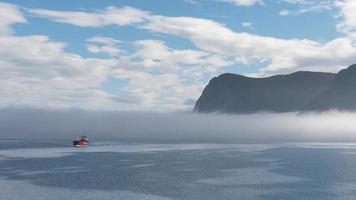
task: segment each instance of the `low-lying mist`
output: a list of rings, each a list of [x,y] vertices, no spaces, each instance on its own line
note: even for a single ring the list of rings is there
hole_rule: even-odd
[[[263,113],[244,115],[202,114],[176,112],[176,113],[130,112],[99,112],[72,110],[62,111],[27,109],[12,109],[8,108],[0,110],[0,139],[21,138],[35,139],[39,138],[48,139],[66,139],[70,140],[80,135],[86,134],[93,140],[103,140],[143,142],[258,142],[356,142],[356,113],[334,111],[319,113],[287,113],[281,114]]]

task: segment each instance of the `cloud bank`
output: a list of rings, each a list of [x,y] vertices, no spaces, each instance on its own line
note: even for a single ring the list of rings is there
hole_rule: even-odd
[[[217,114],[207,115],[188,113],[117,112],[94,112],[74,110],[60,111],[49,111],[29,109],[8,109],[0,110],[0,138],[9,138],[48,139],[52,138],[70,140],[84,133],[95,141],[121,141],[144,142],[208,142],[212,143],[227,142],[237,143],[252,142],[356,142],[356,128],[353,124],[356,119],[356,113],[335,112],[317,113],[306,113],[302,114],[292,113],[279,114],[263,113],[247,115],[223,115]]]

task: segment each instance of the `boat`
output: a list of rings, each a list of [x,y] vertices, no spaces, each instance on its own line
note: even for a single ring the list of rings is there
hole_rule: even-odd
[[[85,147],[89,145],[89,141],[87,140],[87,136],[80,136],[79,138],[73,141],[73,146],[76,147]]]

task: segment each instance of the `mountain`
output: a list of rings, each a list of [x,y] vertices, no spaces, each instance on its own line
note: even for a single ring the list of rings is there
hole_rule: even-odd
[[[317,72],[298,72],[287,75],[280,75],[264,78],[253,78],[229,73],[221,75],[212,79],[203,91],[200,97],[195,104],[194,111],[201,113],[210,112],[239,113],[252,113],[260,111],[283,112],[336,109],[351,110],[356,110],[356,64],[346,69],[342,70],[338,74]]]
[[[333,81],[328,90],[325,91],[316,98],[310,102],[306,109],[309,110],[326,110],[330,109],[347,110],[356,110],[356,63],[348,68],[340,71],[335,77]]]

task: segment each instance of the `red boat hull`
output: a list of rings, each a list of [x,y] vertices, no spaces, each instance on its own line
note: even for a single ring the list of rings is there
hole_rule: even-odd
[[[80,140],[75,140],[77,141],[73,141],[73,146],[76,147],[84,147],[89,145],[89,142]]]

